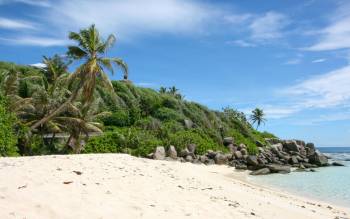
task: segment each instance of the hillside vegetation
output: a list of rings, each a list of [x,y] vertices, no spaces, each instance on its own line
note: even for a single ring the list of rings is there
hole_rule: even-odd
[[[182,94],[175,87],[167,88],[161,88],[157,91],[149,88],[138,87],[128,80],[128,67],[121,59],[105,57],[106,52],[116,40],[112,34],[105,40],[100,37],[94,25],[77,33],[71,32],[68,37],[76,42],[76,46],[69,46],[67,56],[44,57],[43,62],[46,67],[38,68],[0,61],[0,156],[71,153],[110,153],[119,152],[128,153],[138,156],[146,156],[153,151],[155,147],[161,145],[165,146],[174,145],[178,151],[190,144],[197,144],[197,153],[202,154],[209,150],[219,150],[224,152],[228,149],[223,146],[223,138],[229,136],[234,138],[237,145],[242,143],[246,145],[249,153],[253,154],[257,153],[257,145],[266,145],[264,138],[275,136],[268,133],[256,131],[251,125],[243,113],[231,108],[226,108],[221,111],[214,111],[200,104],[185,100]],[[123,72],[124,80],[118,81],[109,81],[106,71],[114,73],[113,66],[118,66]],[[73,72],[68,72],[68,65],[77,60],[81,64]],[[93,133],[95,137],[89,137]]]
[[[237,144],[243,143],[247,145],[250,153],[256,153],[256,140],[265,144],[264,137],[272,137],[272,134],[258,132],[250,125],[244,114],[228,107],[219,112],[211,110],[200,104],[182,99],[180,95],[175,95],[169,92],[160,93],[154,89],[138,87],[127,81],[112,81],[115,95],[107,93],[101,97],[99,105],[100,110],[110,113],[96,120],[103,124],[103,135],[89,138],[87,143],[82,152],[87,153],[124,152],[136,155],[145,156],[153,150],[157,145],[173,145],[178,149],[184,148],[188,144],[193,143],[197,144],[198,153],[204,153],[207,149],[226,151],[222,143],[225,136],[232,136]],[[22,155],[33,154],[67,153],[71,152],[65,146],[65,142],[61,140],[56,140],[52,143],[46,142],[37,135],[33,135],[34,143],[25,150],[20,151]],[[24,146],[12,143],[17,142],[9,128],[8,119],[14,119],[10,109],[5,110],[2,105],[0,113],[8,115],[2,117],[0,134],[6,136],[2,138],[1,154],[5,156],[4,147],[9,148],[7,154],[12,155]],[[32,67],[17,65],[10,63],[0,62],[0,71],[13,70],[19,73],[19,77],[24,77],[30,75],[43,75],[42,70]],[[30,90],[27,84],[35,85],[35,81],[20,86],[18,93],[22,98],[26,98]],[[25,124],[16,124],[11,130],[25,129]],[[39,134],[42,135],[52,132],[48,130]],[[3,106],[5,101],[1,101]]]

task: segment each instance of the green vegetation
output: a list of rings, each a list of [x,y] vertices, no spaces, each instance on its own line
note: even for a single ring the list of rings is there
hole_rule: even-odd
[[[77,33],[70,33],[69,38],[76,42],[76,46],[69,46],[67,56],[44,57],[43,63],[47,66],[43,69],[10,63],[0,62],[0,156],[70,153],[129,153],[136,156],[146,156],[153,151],[156,146],[161,145],[167,146],[174,145],[178,151],[193,143],[197,145],[197,153],[202,154],[209,150],[228,151],[222,144],[224,137],[231,136],[235,138],[235,144],[247,144],[248,152],[252,154],[257,153],[257,143],[266,144],[264,137],[275,137],[269,133],[256,131],[251,125],[243,113],[228,107],[220,111],[213,111],[202,105],[185,100],[176,87],[167,88],[163,87],[158,91],[147,88],[135,87],[128,79],[128,70],[126,65],[120,58],[109,58],[105,57],[106,52],[115,41],[113,34],[103,41],[94,25]],[[124,77],[123,81],[110,81],[105,71],[114,72],[113,65],[121,67]],[[80,60],[80,65],[73,73],[68,72],[68,67],[72,62]],[[260,125],[264,120],[262,116],[260,120],[254,120]],[[60,135],[67,136],[62,138],[55,138]],[[98,136],[90,137],[91,133]]]
[[[16,119],[14,115],[10,113],[6,107],[5,101],[3,97],[0,96],[0,156],[14,156],[18,155],[17,140],[17,139],[13,125],[14,124],[16,123]]]

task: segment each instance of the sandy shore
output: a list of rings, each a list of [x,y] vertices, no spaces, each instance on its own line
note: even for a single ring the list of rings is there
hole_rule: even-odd
[[[348,209],[338,207],[271,190],[244,182],[245,173],[236,173],[232,167],[214,165],[208,166],[185,163],[148,160],[121,154],[52,156],[9,158],[0,158],[0,218],[38,219],[69,218],[75,219],[82,218],[164,218],[168,219],[173,218],[269,218],[317,219],[326,218],[350,218]]]

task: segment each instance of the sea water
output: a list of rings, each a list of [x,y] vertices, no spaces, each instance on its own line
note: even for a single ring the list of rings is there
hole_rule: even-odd
[[[315,172],[293,172],[289,174],[275,174],[259,176],[249,176],[249,180],[255,183],[268,186],[272,185],[280,190],[308,197],[314,199],[323,201],[346,207],[350,207],[350,147],[323,147],[317,149],[331,158],[330,162],[337,161],[342,163],[346,166],[342,167],[331,166],[329,167],[317,168]]]

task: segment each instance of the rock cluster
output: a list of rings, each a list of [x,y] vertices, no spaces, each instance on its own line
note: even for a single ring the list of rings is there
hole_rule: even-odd
[[[259,175],[275,173],[290,173],[293,166],[298,171],[305,171],[305,170],[329,165],[327,156],[317,151],[313,143],[306,143],[300,140],[282,140],[274,138],[272,139],[265,139],[267,144],[268,145],[263,145],[261,142],[257,143],[259,151],[258,155],[249,155],[247,149],[246,145],[242,144],[236,145],[233,137],[227,137],[223,139],[223,144],[229,149],[229,153],[225,153],[217,151],[208,150],[205,154],[201,155],[196,154],[196,144],[190,144],[185,148],[178,152],[174,146],[169,146],[166,151],[163,146],[158,146],[153,153],[148,156],[151,158],[161,160],[177,160],[183,162],[201,163],[208,165],[212,164],[225,165],[229,165],[242,170],[252,170],[251,175]]]

